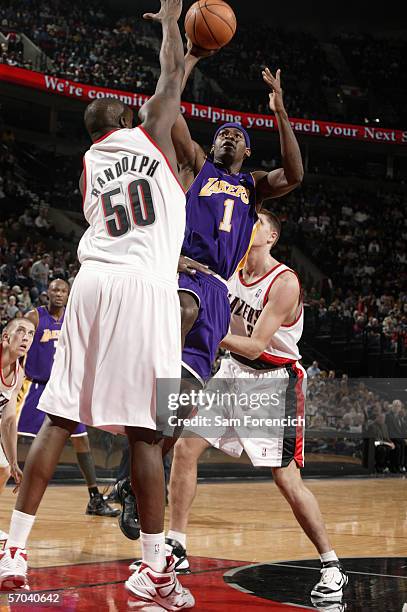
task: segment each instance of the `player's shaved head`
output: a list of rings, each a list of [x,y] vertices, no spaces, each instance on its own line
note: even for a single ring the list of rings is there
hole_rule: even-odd
[[[9,334],[13,332],[16,327],[21,326],[28,328],[26,329],[31,328],[31,327],[35,329],[35,325],[34,324],[30,319],[24,318],[17,318],[19,319],[14,318],[9,321],[4,327],[2,332],[2,336],[4,336],[4,334]]]
[[[110,98],[102,98],[94,101],[88,105],[85,111],[84,118],[85,126],[92,140],[96,140],[110,130],[122,128],[131,128],[133,120],[133,111],[125,104],[118,99]]]

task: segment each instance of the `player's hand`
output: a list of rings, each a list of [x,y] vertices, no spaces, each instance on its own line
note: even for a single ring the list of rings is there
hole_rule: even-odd
[[[275,113],[285,112],[285,109],[283,101],[283,94],[280,81],[281,73],[280,69],[277,70],[275,78],[267,66],[262,72],[263,79],[265,83],[269,86],[272,91],[269,95],[269,106],[271,110]]]
[[[181,255],[179,259],[178,266],[178,273],[186,273],[192,276],[196,274],[196,271],[199,271],[209,275],[213,273],[209,268],[209,267],[198,262],[185,256]]]
[[[10,473],[13,478],[15,482],[15,486],[13,490],[13,493],[17,493],[19,486],[20,486],[23,474],[18,465],[19,464],[12,464],[14,465],[10,465]]]
[[[182,8],[182,0],[160,0],[161,4],[160,12],[156,13],[145,13],[143,16],[144,19],[154,21],[161,23],[169,19],[174,19],[178,21],[181,14]]]
[[[201,48],[193,44],[192,42],[186,34],[187,44],[187,54],[199,59],[200,59],[212,56],[217,53],[220,49],[209,50]]]

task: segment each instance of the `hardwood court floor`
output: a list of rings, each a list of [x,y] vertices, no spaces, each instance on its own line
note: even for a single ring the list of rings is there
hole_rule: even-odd
[[[188,539],[188,551],[190,555],[256,562],[311,558],[315,557],[315,550],[297,524],[289,507],[272,482],[248,482],[213,484],[200,484],[191,515]],[[407,479],[390,479],[307,480],[306,484],[317,497],[334,547],[340,556],[394,556],[407,554]],[[87,491],[84,486],[57,485],[49,487],[40,508],[30,540],[30,566],[35,567],[123,559],[139,555],[140,543],[127,540],[120,532],[116,519],[86,516]],[[0,497],[0,528],[7,531],[11,509],[14,504],[14,496],[9,486]]]
[[[196,596],[196,612],[261,612],[268,609],[274,612],[296,612],[316,608],[310,601],[309,594],[319,575],[315,551],[296,523],[287,504],[272,482],[248,482],[217,484],[200,484],[191,517],[188,544],[192,574],[182,577],[183,584],[191,589]],[[115,519],[85,516],[87,493],[85,487],[62,485],[48,488],[29,542],[30,586],[34,595],[41,591],[51,592],[61,597],[59,606],[53,606],[55,610],[82,612],[95,609],[123,612],[140,608],[122,586],[129,574],[128,562],[140,554],[140,545],[123,537]],[[307,480],[306,484],[318,498],[333,545],[349,570],[350,582],[346,596],[346,612],[399,612],[407,598],[406,558],[407,552],[407,478],[393,479]],[[9,517],[14,501],[10,488],[0,498],[0,528],[7,530]],[[21,612],[39,607],[13,605],[4,609]],[[275,563],[246,569],[249,564],[268,561]],[[6,596],[0,594],[0,610]],[[360,561],[354,557],[370,557]],[[249,591],[240,587],[249,584]]]

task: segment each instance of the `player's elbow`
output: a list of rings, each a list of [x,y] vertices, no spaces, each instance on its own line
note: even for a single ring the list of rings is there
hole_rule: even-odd
[[[300,186],[302,182],[304,177],[304,173],[303,168],[296,170],[292,175],[291,174],[287,181],[289,186],[293,189],[294,189]]]
[[[259,340],[251,343],[250,347],[247,352],[246,357],[251,360],[255,360],[259,358],[266,348],[266,344]]]

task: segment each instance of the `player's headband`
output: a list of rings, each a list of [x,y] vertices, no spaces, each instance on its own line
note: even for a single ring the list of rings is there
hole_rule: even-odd
[[[250,139],[248,132],[238,123],[228,122],[230,123],[226,123],[219,127],[215,133],[213,140],[213,145],[220,131],[226,128],[231,128],[238,129],[243,135],[245,140],[246,148],[250,149],[251,148]]]

